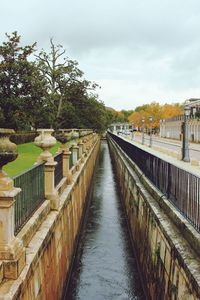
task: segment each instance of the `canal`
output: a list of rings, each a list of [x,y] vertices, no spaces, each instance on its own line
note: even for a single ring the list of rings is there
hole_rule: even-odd
[[[86,219],[81,235],[79,246],[68,288],[63,299],[68,300],[90,300],[119,299],[126,300],[135,299],[140,300],[145,299],[144,297],[136,262],[133,252],[131,242],[129,236],[125,215],[120,199],[118,187],[111,160],[107,143],[103,141],[101,148],[98,164],[94,176],[93,183],[91,189],[91,200]]]

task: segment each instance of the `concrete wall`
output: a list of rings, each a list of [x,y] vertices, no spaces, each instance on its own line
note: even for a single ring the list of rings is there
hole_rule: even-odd
[[[0,285],[0,299],[17,299],[30,300],[35,299],[54,300],[61,299],[64,285],[69,273],[71,264],[73,260],[77,239],[84,210],[87,204],[87,194],[90,184],[100,144],[99,138],[97,138],[81,163],[76,168],[76,172],[73,174],[72,183],[59,189],[63,192],[60,195],[60,205],[58,210],[50,210],[50,201],[46,200],[40,208],[28,222],[18,236],[23,242],[26,249],[26,265],[17,280],[7,280]]]
[[[192,227],[173,207],[163,196],[147,179],[113,141],[109,139],[109,144],[111,153],[119,180],[119,187],[128,218],[129,226],[134,250],[138,260],[138,264],[144,284],[144,288],[147,292],[147,299],[151,300],[161,299],[192,300],[200,299],[200,235]]]
[[[161,122],[160,125],[160,137],[170,138],[180,140],[181,138],[181,128],[183,120],[183,119],[172,120],[168,119],[170,120],[165,120],[165,122]],[[189,140],[192,142],[200,142],[200,120],[198,119],[189,119],[188,122],[188,128]]]

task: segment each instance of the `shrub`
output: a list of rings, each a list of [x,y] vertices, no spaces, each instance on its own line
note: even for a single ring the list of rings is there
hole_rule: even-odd
[[[24,144],[29,142],[33,142],[35,138],[38,134],[39,133],[33,132],[16,132],[18,133],[11,134],[10,139],[13,142],[18,145],[19,144]]]

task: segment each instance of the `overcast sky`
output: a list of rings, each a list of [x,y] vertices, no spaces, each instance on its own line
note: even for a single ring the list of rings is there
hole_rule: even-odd
[[[0,14],[0,42],[5,41],[5,32],[10,33],[16,30],[21,35],[23,43],[31,43],[37,41],[38,48],[48,50],[50,37],[54,37],[54,41],[63,45],[66,49],[69,57],[78,61],[81,69],[84,71],[86,79],[97,82],[101,87],[99,95],[106,105],[117,109],[133,109],[139,105],[155,101],[163,103],[181,102],[189,98],[200,97],[200,0],[194,0],[70,0],[11,0],[7,1],[2,0]]]

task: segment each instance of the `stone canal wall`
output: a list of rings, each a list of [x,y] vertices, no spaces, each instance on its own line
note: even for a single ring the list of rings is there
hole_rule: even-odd
[[[96,136],[80,163],[76,165],[70,183],[63,182],[59,187],[60,204],[57,210],[52,210],[50,206],[50,201],[46,200],[18,234],[17,238],[23,241],[26,253],[26,263],[19,277],[15,280],[6,280],[0,284],[0,299],[21,299],[26,300],[37,299],[52,300],[61,299],[64,286],[67,280],[70,271],[70,267],[74,257],[76,245],[82,218],[84,213],[84,209],[87,205],[87,195],[90,185],[99,149],[100,141],[96,134]]]
[[[147,298],[153,300],[160,299],[193,300],[200,299],[200,235],[192,227],[152,184],[148,180],[137,167],[110,137],[108,139],[111,155],[113,159],[119,183],[119,187],[127,215],[128,222],[134,250],[138,261],[138,266],[142,277]]]

